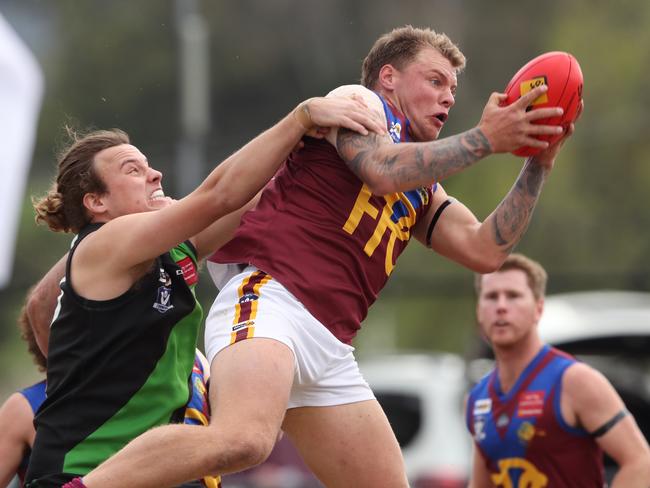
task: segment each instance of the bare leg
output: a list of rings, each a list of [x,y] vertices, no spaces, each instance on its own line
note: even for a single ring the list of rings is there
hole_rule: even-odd
[[[83,478],[87,488],[126,486],[132,488],[155,488],[170,487],[211,474],[224,474],[238,471],[262,462],[269,454],[276,440],[284,415],[294,375],[294,355],[287,346],[272,339],[254,338],[237,343],[221,351],[212,361],[210,397],[212,412],[211,426],[170,425],[153,429],[134,440],[114,456]]]
[[[329,488],[408,488],[404,465],[398,443],[383,411],[375,400],[328,407],[306,407],[291,409],[287,411],[283,428],[300,452],[307,464],[321,481]]]

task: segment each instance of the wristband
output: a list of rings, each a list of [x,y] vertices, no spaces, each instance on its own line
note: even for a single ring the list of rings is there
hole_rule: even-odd
[[[310,99],[302,102],[294,109],[293,114],[298,123],[307,131],[313,128],[315,125],[312,120],[308,105]]]

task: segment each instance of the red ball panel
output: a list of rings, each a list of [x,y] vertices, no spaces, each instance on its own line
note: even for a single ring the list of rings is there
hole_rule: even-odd
[[[505,91],[507,95],[505,105],[509,105],[526,93],[541,84],[545,84],[549,87],[546,93],[534,101],[528,109],[532,110],[540,108],[558,106],[564,108],[564,114],[560,117],[555,117],[535,120],[535,123],[540,124],[560,125],[566,130],[579,114],[583,87],[583,76],[577,60],[570,53],[554,51],[543,54],[530,61],[517,72],[508,84]],[[518,156],[530,156],[540,153],[540,149],[525,146],[512,153]],[[538,136],[539,139],[548,141],[552,144],[561,138],[562,134],[551,136]]]

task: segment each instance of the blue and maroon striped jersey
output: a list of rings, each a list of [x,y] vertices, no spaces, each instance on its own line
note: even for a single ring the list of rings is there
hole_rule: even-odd
[[[484,459],[492,481],[496,487],[559,488],[601,488],[605,486],[603,470],[603,454],[596,442],[585,430],[568,425],[563,418],[560,409],[561,385],[563,372],[577,361],[570,356],[546,344],[525,369],[511,389],[505,393],[501,390],[498,373],[496,369],[483,378],[471,391],[467,405],[466,422],[476,444]]]

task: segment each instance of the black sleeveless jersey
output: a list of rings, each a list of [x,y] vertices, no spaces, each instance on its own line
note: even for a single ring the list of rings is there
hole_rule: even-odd
[[[185,405],[189,397],[188,379],[191,374],[202,311],[194,293],[197,274],[196,252],[191,243],[185,242],[157,258],[151,270],[121,296],[105,301],[88,300],[78,296],[68,282],[71,259],[79,243],[88,235],[99,228],[101,224],[91,224],[83,229],[74,241],[67,261],[66,276],[61,283],[61,293],[50,332],[47,378],[47,397],[35,418],[37,432],[27,476],[27,481],[35,481],[31,486],[60,486],[74,477],[86,474],[137,436],[153,427],[182,420]]]

